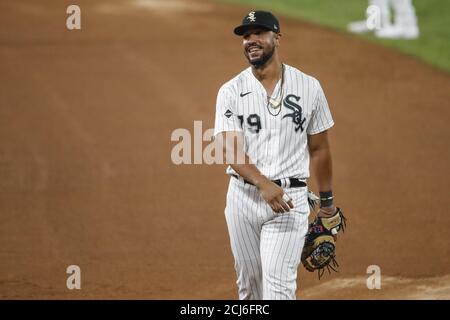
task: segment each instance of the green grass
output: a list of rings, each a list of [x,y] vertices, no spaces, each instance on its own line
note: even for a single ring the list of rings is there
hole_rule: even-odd
[[[450,1],[444,0],[413,0],[417,15],[421,34],[419,39],[413,40],[393,40],[379,39],[372,35],[366,35],[360,36],[369,40],[386,46],[395,48],[402,52],[418,57],[424,61],[450,72]],[[345,32],[347,24],[352,21],[361,20],[365,19],[365,10],[368,4],[368,0],[223,0],[221,1],[232,3],[252,6],[256,9],[265,9],[272,10],[276,13],[312,22],[334,28]]]

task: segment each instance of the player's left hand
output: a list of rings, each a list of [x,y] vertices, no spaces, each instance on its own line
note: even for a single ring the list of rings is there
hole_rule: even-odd
[[[336,215],[338,208],[337,210],[336,206],[332,205],[332,206],[325,207],[321,207],[318,212],[317,215],[318,218],[322,218],[327,219],[331,218],[335,215]],[[337,232],[332,234],[335,241],[337,241]]]
[[[323,218],[328,218],[336,214],[337,210],[336,206],[332,205],[332,206],[325,207],[321,207],[318,212],[317,215],[318,217]]]

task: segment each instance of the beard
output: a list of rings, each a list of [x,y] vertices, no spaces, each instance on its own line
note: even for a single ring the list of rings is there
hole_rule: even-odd
[[[251,65],[252,65],[257,69],[262,67],[270,60],[273,55],[275,50],[275,46],[271,46],[273,47],[268,51],[263,50],[262,56],[256,59],[251,60],[248,53],[246,49],[245,51],[245,55]]]

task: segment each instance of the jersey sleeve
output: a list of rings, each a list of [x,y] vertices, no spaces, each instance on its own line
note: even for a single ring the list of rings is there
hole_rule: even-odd
[[[317,80],[317,87],[318,85],[316,96],[313,105],[311,119],[308,125],[307,130],[307,134],[311,135],[313,134],[317,134],[326,130],[330,128],[334,125],[334,121],[331,114],[328,103],[322,88],[319,82]]]
[[[218,93],[216,104],[215,126],[214,131],[214,136],[221,132],[232,131],[243,131],[242,126],[239,119],[238,120],[236,95],[233,93],[232,89],[228,87],[222,86]]]

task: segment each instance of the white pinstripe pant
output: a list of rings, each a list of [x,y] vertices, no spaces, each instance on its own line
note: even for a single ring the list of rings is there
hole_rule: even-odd
[[[294,208],[288,213],[278,214],[274,213],[268,204],[264,201],[256,187],[232,177],[229,185],[225,214],[229,233],[232,252],[235,260],[235,266],[240,300],[283,299],[295,299],[297,271],[308,225],[309,206],[307,200],[307,187],[293,188],[284,188],[285,192],[293,199]]]

